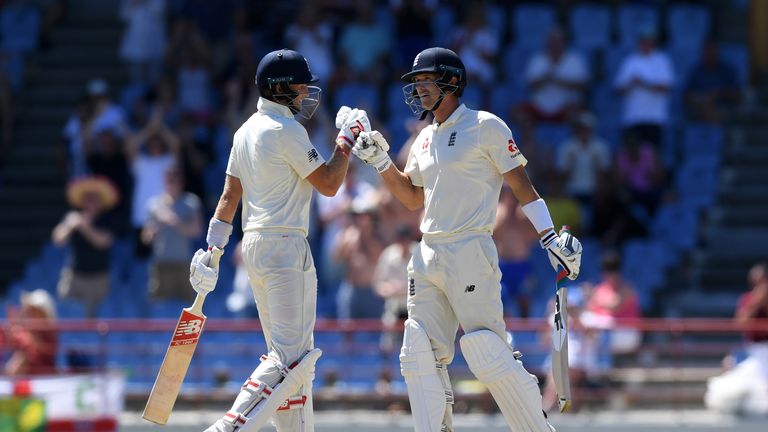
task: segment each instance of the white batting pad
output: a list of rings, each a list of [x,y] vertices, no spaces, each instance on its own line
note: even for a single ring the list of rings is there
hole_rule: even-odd
[[[296,394],[302,385],[307,382],[311,382],[314,378],[315,363],[322,353],[320,349],[314,348],[307,353],[296,366],[290,369],[285,376],[283,380],[274,386],[270,395],[262,399],[249,414],[248,422],[239,430],[243,432],[258,432],[260,428],[264,426],[270,418],[290,396]]]
[[[314,432],[313,408],[312,393],[312,380],[306,382],[295,396],[289,397],[278,409],[273,417],[276,428],[278,432]]]
[[[417,321],[408,318],[405,323],[404,338],[400,356],[401,372],[406,382],[413,420],[416,432],[441,432],[445,416],[450,420],[451,405],[447,403],[446,389],[439,373],[435,357],[427,334]],[[447,368],[443,373],[447,380]],[[450,399],[452,403],[453,398],[451,393]]]
[[[463,335],[460,340],[460,345],[464,356],[472,372],[490,391],[510,428],[515,431],[526,432],[550,432],[555,430],[545,419],[542,409],[542,402],[536,378],[525,370],[519,360],[515,359],[512,348],[493,332],[488,330],[480,330]]]

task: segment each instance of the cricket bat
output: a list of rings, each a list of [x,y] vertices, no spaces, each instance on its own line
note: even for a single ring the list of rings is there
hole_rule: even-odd
[[[203,328],[206,318],[202,311],[205,295],[198,293],[192,305],[182,310],[171,340],[142,416],[146,420],[162,425],[166,424],[169,417],[186,374]],[[223,253],[223,249],[213,248],[210,265],[218,266],[220,258]]]
[[[567,290],[566,286],[567,278],[567,273],[565,269],[561,269],[557,272],[556,281],[556,290],[554,322],[552,337],[553,350],[552,357],[552,370],[558,401],[559,411],[563,413],[567,412],[571,404],[571,395],[569,375],[568,356],[567,298]],[[567,232],[568,226],[564,226],[559,233]]]

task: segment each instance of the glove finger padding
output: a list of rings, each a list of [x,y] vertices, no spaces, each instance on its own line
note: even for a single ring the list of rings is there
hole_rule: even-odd
[[[379,149],[384,152],[388,152],[389,148],[390,148],[388,143],[381,133],[376,130],[366,132],[361,132],[357,140],[362,142],[362,146],[367,148],[368,147],[375,146]]]
[[[347,107],[342,107],[337,114],[336,124],[340,129],[339,133],[337,136],[337,141],[341,141],[350,148],[354,147],[355,142],[360,133],[364,131],[371,131],[371,125],[365,110],[357,109],[350,109]],[[350,110],[347,113],[346,108]]]
[[[206,251],[199,249],[193,256],[190,266],[190,275],[189,279],[192,286],[196,292],[204,295],[210,293],[215,287],[218,276],[218,267],[209,267],[212,255],[211,251]]]
[[[335,121],[335,125],[337,129],[342,129],[346,122],[348,117],[352,110],[349,106],[342,106],[337,113]]]
[[[549,259],[552,266],[557,271],[559,265],[566,270],[569,279],[575,280],[579,275],[582,252],[582,246],[579,240],[569,233],[565,232],[558,237],[553,231],[543,237],[540,241],[542,248],[547,250]]]

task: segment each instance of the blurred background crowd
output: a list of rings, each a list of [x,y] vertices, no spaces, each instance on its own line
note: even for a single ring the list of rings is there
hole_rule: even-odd
[[[403,102],[399,78],[422,48],[439,45],[456,50],[467,67],[469,83],[462,99],[470,108],[489,110],[506,121],[528,162],[528,173],[549,206],[556,225],[567,225],[584,243],[583,269],[572,301],[587,327],[611,328],[613,318],[733,316],[750,267],[765,258],[766,245],[752,236],[768,234],[768,197],[760,171],[768,166],[765,101],[768,93],[753,60],[755,33],[748,25],[747,15],[768,16],[759,1],[567,1],[311,0],[288,2],[253,0],[5,0],[0,2],[0,159],[0,240],[13,250],[0,253],[0,293],[8,304],[18,304],[31,289],[49,293],[60,318],[172,318],[194,297],[186,279],[192,250],[204,244],[204,227],[220,194],[233,133],[256,109],[255,70],[262,55],[285,46],[305,55],[323,90],[321,108],[305,125],[313,143],[327,159],[333,147],[335,111],[343,105],[363,108],[390,143],[395,161],[402,169],[412,137],[426,124],[413,117]],[[380,185],[376,173],[355,160],[338,195],[313,199],[310,239],[319,275],[318,317],[344,319],[377,318],[390,325],[405,317],[405,266],[418,235],[419,212],[409,212]],[[546,318],[555,282],[533,230],[511,192],[505,189],[499,201],[495,237],[500,257],[506,314],[518,318]],[[217,318],[257,316],[235,239],[227,250],[217,290],[207,300],[206,314]],[[614,353],[635,353],[642,336],[628,328],[608,342]],[[381,337],[382,351],[396,353],[400,343],[395,332]],[[598,364],[586,337],[583,353],[585,371]],[[761,294],[753,315],[767,317],[765,295]]]

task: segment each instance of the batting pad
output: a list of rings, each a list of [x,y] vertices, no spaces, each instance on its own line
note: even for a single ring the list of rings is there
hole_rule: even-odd
[[[547,422],[543,414],[541,397],[536,378],[524,369],[522,363],[514,357],[512,348],[493,332],[488,330],[480,330],[463,335],[460,340],[460,345],[464,356],[472,372],[490,391],[510,428],[515,431],[526,432],[551,432],[555,429]]]
[[[416,432],[441,432],[444,418],[451,409],[441,377],[438,373],[437,363],[427,334],[417,321],[408,318],[405,323],[404,338],[400,356],[401,372],[406,382],[413,420]],[[443,373],[447,379],[447,370]]]
[[[267,422],[289,396],[296,394],[302,385],[313,380],[314,378],[315,363],[322,353],[320,349],[314,348],[307,353],[296,366],[291,369],[286,375],[283,380],[274,386],[270,395],[260,401],[249,414],[249,418],[245,425],[239,430],[242,432],[258,432]]]

